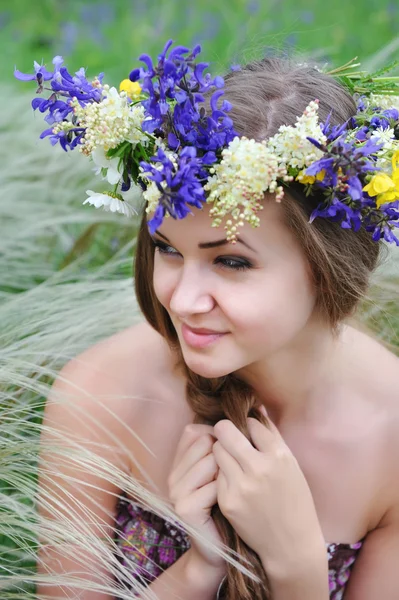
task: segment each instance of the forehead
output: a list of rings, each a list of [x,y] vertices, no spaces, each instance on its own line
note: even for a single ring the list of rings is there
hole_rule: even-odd
[[[260,218],[260,226],[254,228],[246,222],[239,230],[239,236],[250,244],[255,250],[260,251],[267,248],[272,249],[291,248],[297,250],[298,244],[292,233],[285,224],[282,205],[278,203],[272,197],[264,201],[262,210],[258,213]],[[187,215],[184,219],[176,220],[170,217],[165,218],[158,231],[168,238],[171,244],[185,246],[191,246],[223,239],[225,235],[223,223],[217,228],[211,226],[212,219],[209,215],[210,205],[204,205],[202,209],[192,207],[192,215]],[[236,244],[236,248],[242,248],[242,244]]]

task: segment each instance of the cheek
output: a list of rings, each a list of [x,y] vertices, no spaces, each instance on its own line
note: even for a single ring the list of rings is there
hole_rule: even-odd
[[[179,281],[179,269],[174,265],[166,264],[162,257],[158,257],[156,253],[154,258],[153,285],[154,291],[159,301],[169,313],[170,302]]]
[[[153,285],[154,291],[160,303],[167,309],[169,304],[169,300],[172,294],[173,284],[170,276],[165,269],[162,269],[156,256],[155,257],[154,262],[153,281]]]
[[[240,294],[233,296],[225,306],[225,311],[230,314],[237,333],[245,337],[246,344],[255,346],[267,342],[279,344],[289,340],[306,324],[313,311],[315,303],[315,296],[310,279],[303,268],[291,269],[287,271],[281,270],[270,273],[264,278]]]

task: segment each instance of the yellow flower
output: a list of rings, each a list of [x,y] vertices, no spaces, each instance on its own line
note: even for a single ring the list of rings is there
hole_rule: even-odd
[[[120,84],[119,89],[120,92],[125,91],[130,98],[134,99],[139,97],[141,92],[141,87],[139,83],[137,82],[133,82],[128,79],[124,79]]]
[[[378,209],[382,204],[383,204],[387,202],[391,202],[397,199],[399,199],[399,190],[394,189],[396,190],[389,191],[378,195],[376,199],[376,205]]]
[[[393,173],[394,173],[398,170],[399,164],[399,150],[398,150],[396,151],[395,151],[392,157],[392,165]]]
[[[393,154],[392,159],[392,168],[393,170],[392,174],[392,178],[395,184],[397,189],[399,189],[399,151],[397,151]]]
[[[323,181],[326,172],[323,168],[316,176],[306,175],[303,169],[298,175],[296,179],[301,183],[304,184],[313,184],[316,180],[319,181]]]
[[[399,171],[396,167],[397,162],[399,159],[399,153],[394,153],[398,155],[394,160],[394,156],[392,159],[392,163],[395,168],[391,177],[385,173],[378,173],[372,177],[371,181],[362,189],[372,197],[377,196],[376,201],[377,209],[384,203],[393,201],[399,198]]]
[[[365,191],[372,197],[386,192],[395,188],[395,184],[393,180],[385,173],[377,173],[363,189]]]

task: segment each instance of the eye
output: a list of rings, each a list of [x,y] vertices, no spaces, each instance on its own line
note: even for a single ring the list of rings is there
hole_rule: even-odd
[[[216,264],[221,264],[222,268],[239,271],[240,270],[247,270],[252,268],[252,264],[247,260],[243,258],[234,257],[218,257],[215,261]]]
[[[218,257],[214,260],[214,264],[221,266],[224,269],[232,271],[241,271],[248,270],[254,266],[247,260],[242,257],[222,257]],[[156,251],[163,255],[174,256],[181,256],[181,254],[171,246],[157,239],[151,238]]]
[[[152,239],[153,244],[155,248],[160,254],[171,255],[179,255],[179,254],[174,248],[169,245],[164,243],[159,240]]]

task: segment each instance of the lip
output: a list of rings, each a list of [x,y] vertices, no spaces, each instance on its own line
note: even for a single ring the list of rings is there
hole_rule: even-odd
[[[208,346],[214,343],[227,334],[227,332],[219,332],[207,329],[202,328],[194,329],[183,323],[182,326],[182,334],[183,338],[187,345],[196,348],[203,348]]]

